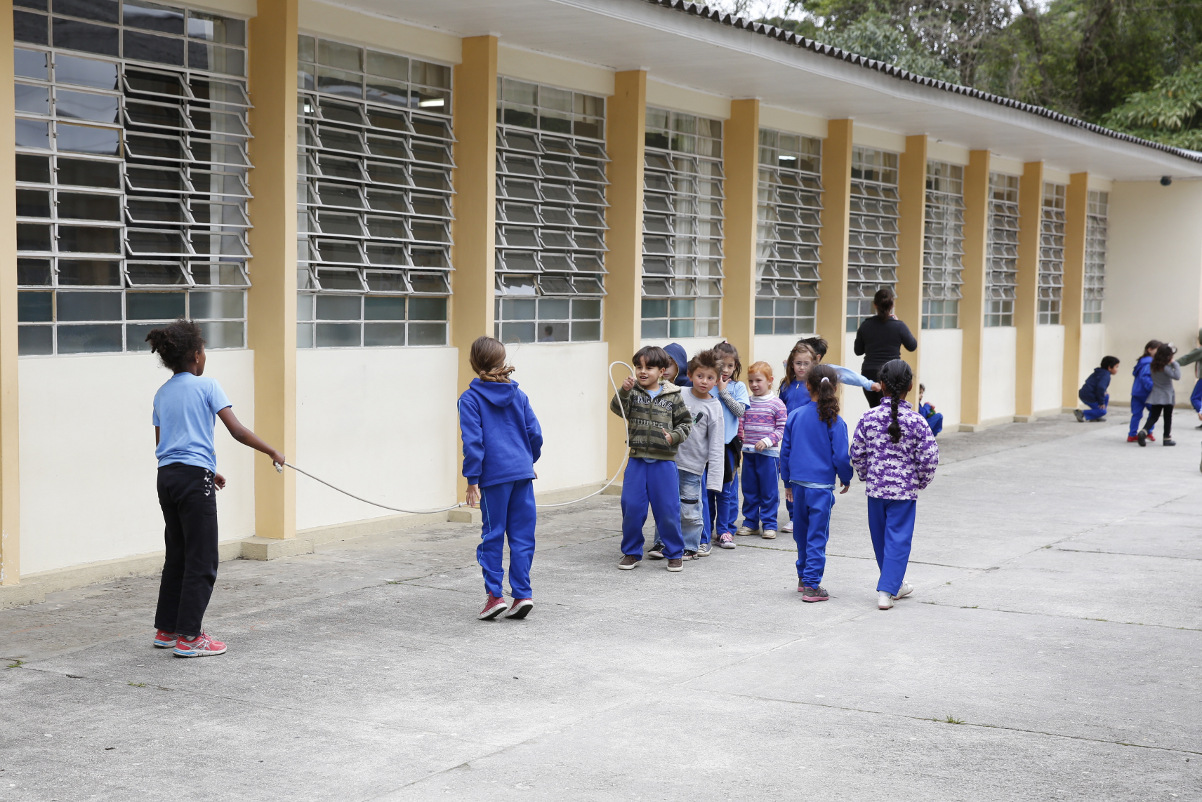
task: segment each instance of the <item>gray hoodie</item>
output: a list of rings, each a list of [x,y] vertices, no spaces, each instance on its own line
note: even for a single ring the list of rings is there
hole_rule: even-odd
[[[1175,395],[1173,381],[1181,379],[1181,371],[1177,361],[1171,361],[1163,370],[1151,372],[1153,387],[1147,398],[1146,405],[1173,405],[1175,401]]]
[[[696,397],[691,388],[681,390],[681,396],[693,419],[692,429],[687,440],[679,446],[676,456],[677,469],[700,476],[709,467],[707,489],[719,493],[722,488],[725,446],[723,413],[721,403],[712,395],[704,399]]]

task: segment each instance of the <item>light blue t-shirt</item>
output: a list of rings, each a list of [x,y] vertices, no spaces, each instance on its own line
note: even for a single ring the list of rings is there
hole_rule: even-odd
[[[737,435],[739,419],[723,402],[722,407],[724,415],[724,427],[725,443],[729,444]],[[747,387],[743,382],[731,380],[727,386],[727,391],[735,401],[741,404],[746,408],[750,403],[750,396]],[[719,394],[715,387],[714,394],[716,398]]]
[[[152,423],[159,428],[159,444],[155,451],[159,468],[174,462],[207,469],[216,473],[216,463],[213,434],[217,412],[232,405],[216,380],[185,371],[174,375],[156,392],[153,404]]]

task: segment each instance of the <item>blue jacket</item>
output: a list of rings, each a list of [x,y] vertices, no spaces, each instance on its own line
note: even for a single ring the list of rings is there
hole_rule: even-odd
[[[811,400],[808,388],[805,382],[792,381],[779,391],[779,397],[785,404],[787,410],[791,413],[796,409],[803,407],[811,403]]]
[[[515,382],[485,382],[476,377],[459,399],[458,405],[464,457],[463,474],[469,483],[484,487],[503,483],[536,478],[533,466],[540,456],[543,439],[540,426],[530,406],[528,398]]]
[[[1153,386],[1150,369],[1150,364],[1153,358],[1145,355],[1138,360],[1132,371],[1132,374],[1134,378],[1131,392],[1132,398],[1139,399],[1145,399],[1151,391]]]
[[[672,383],[679,387],[692,387],[691,382],[688,377],[687,366],[688,358],[685,349],[679,343],[671,343],[663,348],[673,359],[676,363],[678,367],[678,374],[676,378],[672,380]]]
[[[1110,371],[1101,367],[1097,367],[1084,383],[1079,391],[1079,399],[1088,405],[1099,406],[1104,406],[1111,377]]]
[[[850,483],[853,473],[849,452],[849,441],[846,423],[839,416],[830,426],[818,418],[818,404],[809,404],[790,413],[787,419],[781,449],[781,474],[786,483],[810,483],[834,486],[836,477],[845,485]]]

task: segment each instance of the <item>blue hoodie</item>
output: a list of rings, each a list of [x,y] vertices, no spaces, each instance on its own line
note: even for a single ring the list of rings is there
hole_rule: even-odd
[[[464,457],[463,474],[469,483],[482,487],[535,478],[533,465],[540,458],[543,439],[540,426],[530,406],[528,398],[515,382],[485,382],[476,377],[459,399],[458,405]]]
[[[1079,390],[1079,399],[1088,405],[1099,406],[1104,405],[1111,376],[1110,372],[1107,368],[1097,367]]]
[[[1152,357],[1145,355],[1139,359],[1132,370],[1133,384],[1131,392],[1132,398],[1142,401],[1147,398],[1153,386],[1150,370]]]
[[[802,381],[793,381],[779,391],[779,397],[785,404],[787,410],[791,413],[796,409],[803,407],[811,403],[811,397],[806,382]]]
[[[685,349],[679,343],[671,343],[663,348],[675,362],[678,367],[678,375],[671,382],[678,387],[691,387],[692,385],[687,374],[687,368],[688,358]]]
[[[781,446],[781,475],[786,483],[802,483],[833,486],[837,476],[843,486],[849,484],[853,474],[849,453],[849,441],[846,423],[838,416],[831,426],[818,419],[818,404],[810,404],[789,413]]]

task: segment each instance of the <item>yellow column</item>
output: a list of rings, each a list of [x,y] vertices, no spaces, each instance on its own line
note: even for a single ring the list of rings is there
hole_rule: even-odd
[[[903,359],[910,361],[917,375],[921,363],[923,271],[928,140],[924,134],[906,137],[906,148],[900,159],[899,170],[899,214],[898,259],[895,314],[907,324],[918,341],[919,349],[911,357],[903,352]]]
[[[15,147],[14,115],[15,111],[13,50],[14,41],[13,18],[10,6],[8,13],[0,14],[0,121],[0,153],[9,154],[0,164],[0,585],[15,585],[20,579],[19,458],[19,425],[16,226],[15,181],[15,163],[12,157]]]
[[[611,361],[629,362],[641,341],[642,263],[642,226],[646,107],[646,71],[636,70],[616,73],[614,93],[607,105],[607,149],[609,154],[607,199],[609,203],[606,264],[607,271],[604,310],[604,327]],[[625,455],[625,428],[621,417],[609,415],[607,450],[608,472],[612,475],[619,467]]]
[[[1015,419],[1024,422],[1034,419],[1034,377],[1038,312],[1038,278],[1041,230],[1041,216],[1044,166],[1042,162],[1030,162],[1025,164],[1019,187],[1019,222],[1016,294],[1014,320],[1017,341],[1016,354],[1016,388]]]
[[[848,355],[844,354],[847,302],[849,223],[853,122],[849,119],[829,121],[827,138],[823,142],[822,164],[823,204],[820,255],[821,264],[816,326],[828,342],[828,352],[824,362],[846,366]]]
[[[1066,196],[1066,222],[1061,317],[1065,332],[1062,390],[1062,403],[1065,408],[1076,408],[1078,404],[1077,392],[1082,380],[1080,373],[1082,327],[1083,323],[1085,252],[1088,206],[1088,172],[1071,174]]]
[[[250,156],[254,167],[249,178],[252,197],[247,209],[253,226],[249,235],[251,288],[248,294],[248,343],[254,354],[254,430],[291,460],[296,459],[297,221],[297,108],[296,79],[298,25],[298,0],[258,0],[258,15],[249,23],[249,84],[252,107],[249,118],[251,131]],[[269,460],[255,457],[255,515],[257,536],[276,539],[293,538],[296,532],[295,474],[289,470],[278,476]]]
[[[986,279],[989,265],[987,248],[989,225],[989,200],[990,154],[988,150],[972,151],[964,175],[965,224],[963,229],[964,241],[962,297],[959,308],[959,316],[963,339],[962,356],[961,418],[963,426],[981,425],[981,398]]]
[[[758,211],[759,133],[759,101],[755,99],[732,100],[730,118],[726,125],[723,147],[725,176],[722,334],[742,352],[744,365],[754,362],[757,217]]]

